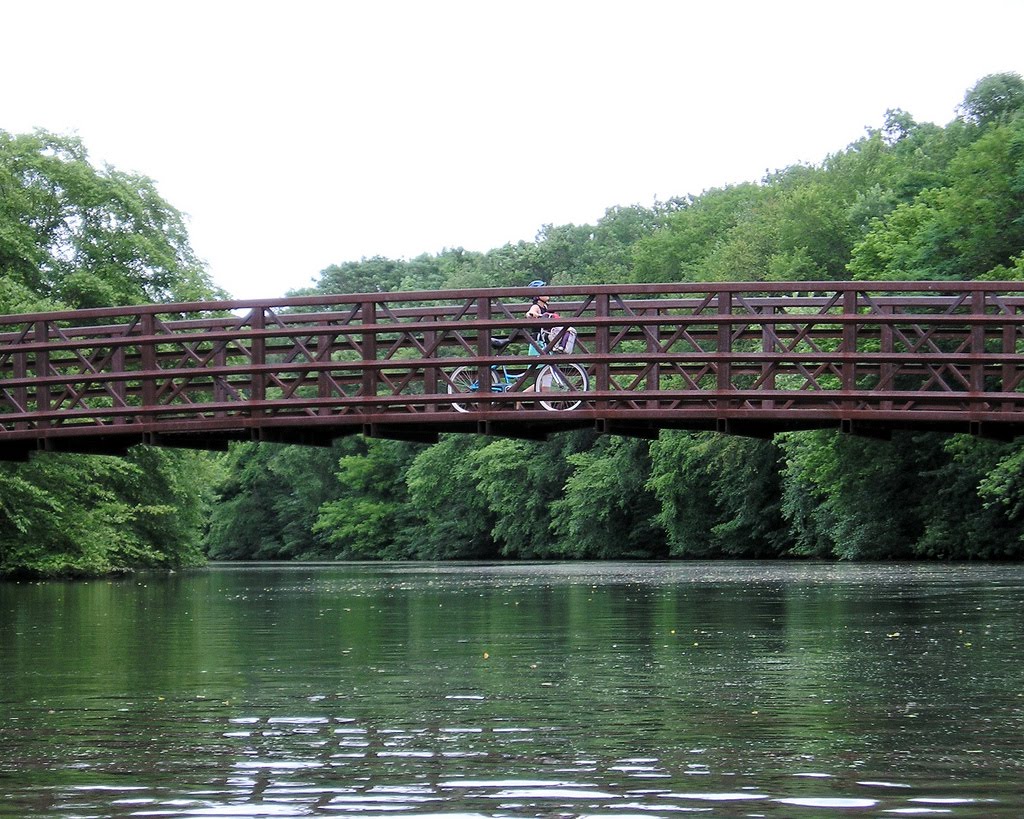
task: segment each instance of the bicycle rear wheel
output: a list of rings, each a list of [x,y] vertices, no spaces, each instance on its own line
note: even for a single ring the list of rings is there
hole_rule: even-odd
[[[478,378],[478,367],[461,366],[452,371],[448,378],[448,385],[447,390],[449,394],[470,395],[476,395],[480,393]],[[453,401],[452,406],[458,412],[464,413],[472,411],[476,407],[471,403],[464,401]],[[492,385],[497,383],[497,374],[492,370],[490,374]]]
[[[462,366],[455,369],[449,376],[448,394],[479,393],[479,387],[476,368]],[[456,401],[452,401],[452,405],[455,410],[463,413],[468,412],[472,409],[469,404]]]
[[[586,372],[580,365],[573,363],[547,364],[540,372],[537,382],[537,389],[541,395],[540,404],[544,409],[552,411],[563,411],[577,409],[583,400],[568,394],[586,392],[589,387],[589,379]],[[566,393],[565,397],[556,397],[560,393]]]

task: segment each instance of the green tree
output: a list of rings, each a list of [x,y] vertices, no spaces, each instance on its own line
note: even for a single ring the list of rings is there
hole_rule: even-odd
[[[80,139],[38,131],[31,135],[13,135],[0,131],[0,273],[7,282],[8,299],[23,301],[28,294],[54,305],[81,308],[159,301],[192,301],[218,294],[191,248],[182,215],[160,197],[152,180],[108,167],[95,170]]]
[[[782,519],[782,490],[778,467],[781,454],[773,442],[705,433],[666,432],[650,447],[652,463],[650,486],[660,504],[658,522],[666,530],[671,555],[690,558],[731,557],[776,557],[785,554],[791,546],[789,532]]]
[[[990,476],[1009,474],[1006,468],[1020,452],[1020,445],[990,441],[967,435],[954,435],[941,440],[942,455],[936,468],[919,476],[927,489],[921,501],[924,531],[914,546],[915,555],[926,558],[960,560],[971,559],[1018,559],[1024,556],[1024,519],[1014,517],[1003,503],[990,501],[987,490],[995,485]],[[999,498],[996,491],[992,497]]]
[[[925,190],[911,202],[903,202],[884,218],[875,219],[868,234],[854,247],[849,267],[856,280],[893,279],[966,279],[987,278],[1011,265],[1024,249],[1024,117],[1007,124],[993,126],[973,142],[959,150],[948,165],[944,186]]]
[[[334,549],[314,531],[321,505],[335,498],[340,490],[334,475],[339,459],[353,445],[343,439],[330,448],[244,443],[234,444],[221,459],[223,473],[216,485],[217,502],[213,510],[205,546],[208,555],[213,559],[314,559],[334,556]]]
[[[494,440],[473,454],[472,463],[479,488],[494,519],[491,536],[501,556],[528,559],[544,559],[554,557],[581,557],[586,554],[579,540],[557,537],[560,518],[569,511],[562,505],[566,483],[573,471],[572,457],[590,449],[595,435],[587,430],[556,435],[546,442],[521,441],[505,439]]]
[[[94,169],[80,139],[38,131],[30,135],[12,135],[0,130],[0,313],[135,304],[152,301],[191,301],[220,296],[190,246],[183,216],[160,197],[152,180],[108,167]],[[207,507],[203,488],[210,481],[210,461],[202,454],[136,448],[124,459],[68,455],[37,457],[25,465],[0,465],[0,574],[18,573],[83,575],[142,567],[186,565],[199,559],[198,540]]]
[[[927,500],[936,487],[923,476],[938,471],[946,458],[941,447],[945,436],[933,434],[895,434],[890,442],[830,432],[790,433],[780,439],[786,456],[784,512],[795,528],[797,554],[828,555],[842,559],[855,560],[912,557],[928,523]]]
[[[977,125],[1004,123],[1020,115],[1024,108],[1024,80],[1017,73],[1001,73],[984,77],[967,92],[959,108],[961,116],[965,121]]]
[[[24,465],[0,465],[0,575],[61,576],[86,576],[142,568],[169,568],[192,565],[203,561],[199,545],[200,527],[209,504],[206,490],[211,478],[208,460],[190,453],[166,453],[137,447],[125,458],[71,455],[41,455]]]
[[[494,510],[490,508],[477,483],[472,455],[487,445],[487,440],[479,436],[443,436],[438,443],[419,452],[407,471],[406,480],[410,502],[422,524],[415,534],[414,556],[425,559],[464,559],[496,556],[497,551],[493,543]]]
[[[352,450],[339,459],[337,475],[339,489],[338,496],[320,505],[313,531],[333,548],[335,559],[400,558],[413,556],[413,545],[407,542],[406,537],[413,524],[414,507],[409,503],[404,477],[416,455],[416,446],[401,442],[372,439],[353,439]]]
[[[730,233],[748,221],[765,191],[753,182],[704,192],[701,196],[679,201],[678,209],[666,217],[664,227],[650,236],[642,238],[634,245],[634,281],[649,282],[678,281],[712,281],[712,274],[707,268],[707,262],[729,237]],[[715,268],[715,275],[722,275],[722,264]]]
[[[346,262],[339,265],[330,265],[321,272],[316,288],[318,292],[330,294],[346,294],[392,292],[401,289],[408,267],[405,262],[392,260],[377,256],[355,262]]]
[[[657,524],[658,504],[647,482],[651,469],[648,442],[605,436],[598,439],[591,448],[568,456],[568,462],[574,469],[565,484],[564,496],[551,505],[552,530],[556,534],[558,555],[571,558],[612,559],[666,557],[668,552],[663,531]]]

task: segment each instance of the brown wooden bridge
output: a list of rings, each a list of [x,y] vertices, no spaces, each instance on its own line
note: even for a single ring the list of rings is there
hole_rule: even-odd
[[[119,453],[136,444],[223,449],[231,439],[323,445],[352,434],[430,442],[443,432],[467,432],[537,438],[559,430],[587,427],[606,433],[654,437],[663,427],[766,436],[781,430],[828,427],[855,433],[884,435],[894,429],[940,430],[1010,438],[1024,430],[1024,282],[795,283],[630,285],[544,288],[561,318],[530,321],[523,316],[535,289],[523,288],[317,296],[275,300],[156,305],[0,317],[0,459],[23,459],[36,450]],[[541,328],[555,331],[540,342],[534,334]],[[555,352],[574,335],[570,352]]]

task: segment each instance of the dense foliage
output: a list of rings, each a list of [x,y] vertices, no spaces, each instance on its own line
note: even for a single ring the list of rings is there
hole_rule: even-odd
[[[160,197],[152,180],[108,168],[96,170],[79,139],[43,133],[15,136],[0,131],[0,314],[208,298],[218,295],[190,247],[183,217]],[[214,480],[215,464],[200,454],[136,448],[124,459],[78,455],[38,455],[26,464],[0,463],[0,575],[90,575],[147,566],[170,567],[202,561],[199,541],[207,509],[204,488]]]
[[[126,459],[41,454],[25,464],[0,464],[0,573],[95,574],[123,568],[186,565],[200,559],[198,532],[206,528],[205,553],[215,559],[760,558],[765,557],[1019,559],[1024,553],[1024,445],[933,434],[901,434],[883,442],[828,432],[787,433],[765,441],[703,433],[664,432],[653,442],[578,431],[535,442],[477,436],[449,436],[432,446],[351,437],[324,449],[241,443],[220,458],[137,447]],[[682,281],[1024,279],[1024,81],[1013,73],[981,79],[945,127],[915,121],[906,111],[889,111],[883,124],[820,163],[784,168],[762,179],[644,206],[613,207],[594,225],[544,225],[535,239],[480,253],[454,249],[409,260],[367,259],[330,266],[321,272],[316,292],[356,292],[520,285],[538,278],[557,284]],[[0,131],[0,313],[219,296],[190,248],[182,216],[160,198],[151,179],[93,167],[78,139],[42,133],[14,137]]]
[[[432,446],[345,438],[327,452],[240,444],[229,456],[208,545],[212,557],[343,558],[533,558],[762,557],[1007,559],[1024,557],[1024,447],[961,436],[897,434],[887,442],[825,432],[787,433],[767,442],[705,433],[665,432],[653,443],[574,431],[541,443],[453,435]],[[481,254],[456,249],[403,262],[378,258],[328,267],[315,288],[324,293],[519,285],[536,278],[559,284],[674,281],[1020,279],[1024,271],[1024,81],[1013,73],[984,78],[967,93],[956,118],[944,127],[916,122],[906,111],[889,111],[882,125],[817,165],[788,167],[763,179],[645,207],[614,207],[595,225],[544,226],[535,242],[512,244]]]

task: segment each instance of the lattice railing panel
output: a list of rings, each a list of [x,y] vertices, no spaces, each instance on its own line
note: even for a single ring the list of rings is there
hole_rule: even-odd
[[[575,417],[618,413],[659,424],[695,418],[746,418],[782,423],[788,418],[961,418],[1024,425],[1024,290],[1017,283],[811,283],[780,285],[647,285],[551,288],[560,318],[537,322],[523,318],[533,289],[309,297],[271,301],[136,307],[0,318],[0,442],[86,429],[254,428],[269,424],[372,424],[385,417],[395,423],[464,425],[473,418],[455,414],[449,392],[455,367],[470,366],[487,379],[491,366],[525,369],[527,375],[512,391],[477,396],[471,416],[537,419],[537,402],[522,399],[537,382],[537,372],[572,326],[576,335],[573,350],[556,356],[582,366],[591,381]],[[560,327],[553,338],[538,340],[537,329]]]

